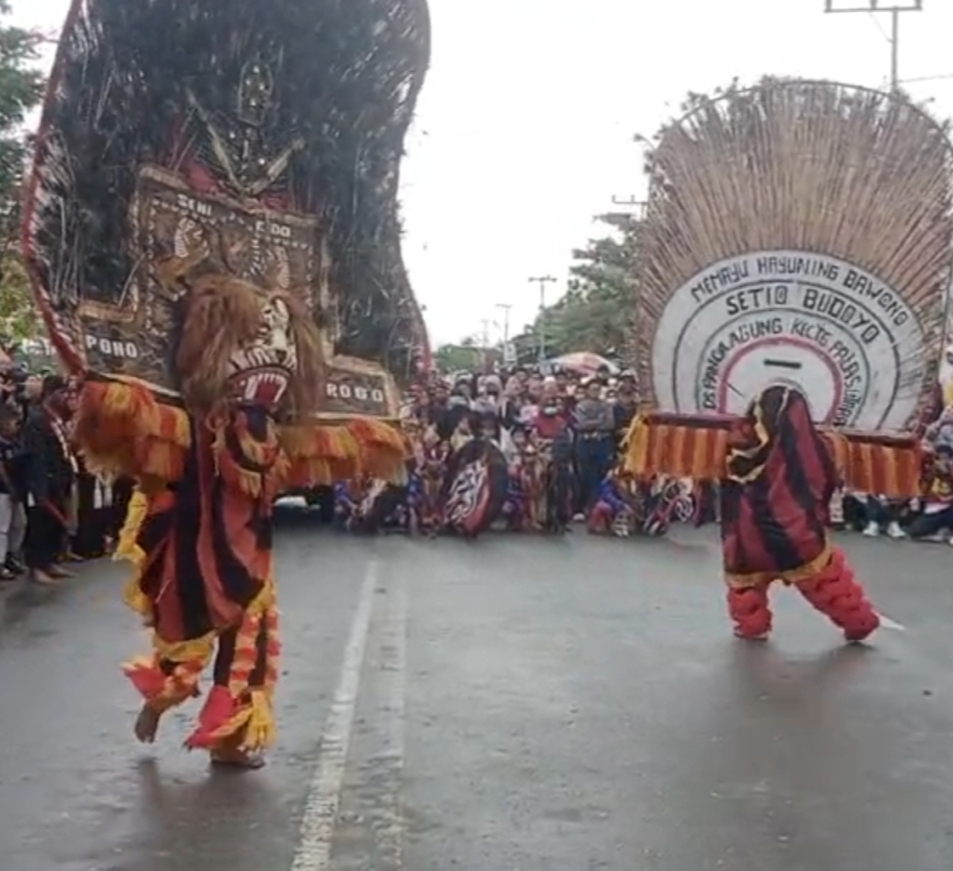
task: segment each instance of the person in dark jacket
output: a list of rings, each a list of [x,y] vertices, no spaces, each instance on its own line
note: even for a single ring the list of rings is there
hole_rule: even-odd
[[[26,507],[28,490],[27,480],[28,474],[26,457],[23,451],[22,434],[23,420],[17,404],[13,409],[15,417],[11,431],[6,434],[0,433],[0,441],[4,442],[5,464],[10,484],[11,496],[11,521],[8,530],[7,553],[4,568],[15,575],[22,575],[26,570],[22,562],[27,523]]]
[[[638,410],[638,395],[634,373],[630,369],[621,374],[617,392],[617,401],[613,407],[614,421],[614,437],[616,451],[619,448]]]
[[[585,398],[578,402],[574,414],[577,434],[576,449],[577,471],[579,485],[577,512],[586,517],[597,499],[600,486],[612,464],[613,443],[612,439],[615,423],[612,405],[601,398],[601,386],[597,380],[591,379],[585,386]]]
[[[28,497],[28,523],[25,550],[26,561],[34,579],[39,583],[51,584],[71,574],[56,564],[72,526],[70,501],[76,474],[76,463],[70,447],[66,427],[68,414],[67,385],[61,377],[53,375],[44,379],[41,403],[31,408],[24,424],[23,439]]]
[[[13,579],[15,575],[14,569],[6,564],[11,552],[9,545],[10,541],[10,531],[13,526],[14,510],[17,500],[13,477],[16,455],[18,449],[17,430],[19,421],[16,409],[6,402],[0,404],[0,555],[3,563],[0,567],[0,581]]]

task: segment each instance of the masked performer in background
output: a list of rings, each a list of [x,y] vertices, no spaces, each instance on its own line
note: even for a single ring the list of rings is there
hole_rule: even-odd
[[[810,603],[842,629],[848,641],[862,641],[877,629],[880,622],[843,552],[830,544],[828,536],[829,505],[839,479],[827,445],[815,428],[805,398],[796,390],[783,386],[771,386],[753,401],[746,416],[735,423],[730,435],[726,479],[722,485],[722,535],[729,608],[737,637],[762,640],[770,632],[772,620],[767,591],[776,579],[795,586]]]
[[[468,425],[459,427],[455,436],[457,444],[450,456],[443,484],[442,500],[444,529],[473,540],[489,528],[502,514],[508,491],[508,469],[506,458],[490,437],[485,418],[474,412],[461,422]]]

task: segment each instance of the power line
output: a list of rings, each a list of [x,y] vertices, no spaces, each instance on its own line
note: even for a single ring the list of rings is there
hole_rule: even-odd
[[[879,20],[873,11],[868,11],[869,17],[886,42],[891,43],[891,38],[881,24]]]
[[[897,91],[900,84],[898,72],[899,58],[899,28],[900,12],[923,11],[923,0],[913,0],[905,5],[896,5],[884,6],[880,5],[880,0],[869,0],[866,6],[839,7],[834,5],[834,0],[826,0],[825,13],[863,13],[872,17],[874,13],[887,12],[891,14],[891,36],[887,39],[891,47],[891,91]]]
[[[953,73],[948,74],[936,75],[905,79],[901,80],[901,84],[934,81],[940,80],[953,79]]]

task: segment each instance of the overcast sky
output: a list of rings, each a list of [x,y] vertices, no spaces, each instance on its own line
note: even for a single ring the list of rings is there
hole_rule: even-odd
[[[750,83],[767,74],[828,78],[875,87],[887,85],[890,63],[889,14],[823,15],[824,0],[429,0],[433,24],[433,63],[422,94],[403,169],[404,256],[435,345],[482,332],[484,317],[498,322],[490,327],[491,339],[501,336],[503,313],[495,304],[509,302],[511,335],[534,317],[540,297],[527,278],[548,273],[560,280],[548,290],[550,303],[563,291],[572,252],[597,231],[591,216],[612,208],[611,196],[645,195],[641,154],[631,137],[636,133],[651,135],[673,113],[688,91],[707,92],[736,78]],[[905,85],[917,99],[934,99],[933,112],[941,118],[953,117],[953,60],[949,48],[953,25],[953,1],[923,0],[924,11],[901,15],[900,79],[948,76]],[[70,0],[13,0],[15,22],[57,31]],[[870,0],[835,0],[835,6],[866,5]]]

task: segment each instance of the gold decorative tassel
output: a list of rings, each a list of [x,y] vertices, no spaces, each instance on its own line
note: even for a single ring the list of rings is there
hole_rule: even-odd
[[[75,435],[91,471],[133,476],[141,480],[147,476],[163,481],[175,480],[182,474],[186,452],[191,442],[191,433],[188,416],[184,409],[159,401],[143,383],[117,378],[107,381],[89,379],[83,386],[75,427]]]
[[[138,536],[148,511],[148,500],[144,493],[137,487],[134,491],[128,507],[123,527],[119,534],[118,543],[112,559],[117,560],[128,560],[138,564],[142,561],[145,555],[137,542]]]
[[[258,752],[272,745],[276,739],[277,732],[270,694],[264,690],[257,689],[251,691],[248,709],[248,717],[242,742],[240,746],[243,751],[253,753]]]

